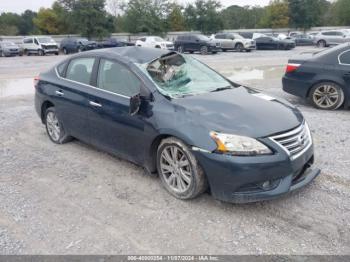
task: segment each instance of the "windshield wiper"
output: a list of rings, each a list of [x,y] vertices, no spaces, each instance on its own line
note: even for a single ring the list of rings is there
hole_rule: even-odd
[[[221,87],[216,89],[210,92],[216,92],[225,90],[229,89],[233,89],[233,87],[232,86],[229,86],[225,87]]]

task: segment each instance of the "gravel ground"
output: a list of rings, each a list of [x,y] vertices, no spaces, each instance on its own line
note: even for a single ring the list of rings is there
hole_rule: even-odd
[[[289,51],[260,51],[249,53],[223,53],[211,56],[195,56],[232,79],[260,89],[269,94],[287,99],[299,107],[308,121],[314,137],[316,156],[316,165],[322,169],[322,174],[307,188],[276,200],[254,204],[236,205],[220,202],[205,194],[193,201],[180,201],[167,194],[156,177],[146,175],[141,168],[76,141],[63,145],[56,145],[50,142],[34,110],[32,77],[66,57],[62,56],[0,58],[0,254],[7,254],[219,254],[350,254],[350,201],[350,184],[349,171],[350,165],[349,110],[329,112],[314,109],[301,100],[282,92],[281,83],[284,67],[290,56],[313,49],[304,47]]]

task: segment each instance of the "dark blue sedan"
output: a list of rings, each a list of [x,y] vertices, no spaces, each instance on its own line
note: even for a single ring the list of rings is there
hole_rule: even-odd
[[[36,88],[35,102],[36,110],[45,126],[49,137],[54,143],[61,144],[68,141],[73,137],[140,165],[151,173],[157,173],[168,192],[180,199],[191,199],[206,191],[210,192],[217,199],[233,202],[251,202],[273,198],[300,188],[310,183],[321,171],[312,167],[314,160],[313,144],[309,128],[301,113],[289,103],[257,92],[249,88],[235,84],[192,57],[165,50],[134,47],[122,47],[109,49],[91,51],[72,56],[38,77],[35,84]]]

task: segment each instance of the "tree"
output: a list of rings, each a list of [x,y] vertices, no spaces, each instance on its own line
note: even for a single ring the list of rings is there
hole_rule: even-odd
[[[219,2],[215,0],[196,0],[193,6],[192,3],[186,7],[184,13],[186,24],[188,29],[193,30],[198,30],[206,34],[215,33],[223,28],[223,22],[220,15],[219,9],[221,6]]]
[[[183,31],[186,29],[185,20],[185,19],[182,13],[182,7],[179,5],[175,3],[174,2],[171,6],[170,10],[171,10],[169,14],[167,19],[168,27],[170,31]]]
[[[350,0],[338,0],[334,5],[334,17],[336,17],[336,22],[338,25],[345,26],[350,26]]]
[[[41,8],[36,16],[33,20],[34,25],[43,33],[46,34],[56,34],[59,32],[58,29],[59,22],[58,18],[56,14],[52,9],[48,8]]]
[[[18,29],[21,19],[20,15],[8,12],[9,13],[2,13],[0,16],[0,35],[17,35],[19,30]]]
[[[270,2],[269,6],[266,7],[266,11],[265,15],[261,18],[260,24],[262,27],[275,28],[284,28],[288,27],[289,23],[289,18],[288,13],[289,15],[288,3],[282,0],[275,0]]]
[[[296,28],[300,28],[304,30],[308,29],[313,26],[318,26],[323,25],[325,16],[330,7],[330,3],[325,0],[288,0],[289,5],[289,9],[290,25]],[[328,21],[326,21],[326,25],[329,25],[331,23]]]
[[[138,33],[143,32],[149,34],[161,34],[165,32],[167,28],[166,24],[166,20],[168,16],[169,10],[170,5],[168,0],[130,0],[124,8],[125,13],[124,18],[125,30],[131,33]]]
[[[258,23],[261,19],[265,13],[265,9],[261,7],[255,6],[245,6],[243,7],[235,5],[233,5],[228,7],[221,12],[222,16],[222,19],[224,23],[224,28],[227,29],[236,29],[249,28],[249,29],[258,27]]]
[[[72,12],[73,24],[77,31],[83,35],[89,38],[95,37],[100,38],[104,37],[110,34],[114,29],[113,18],[106,12],[105,7],[105,0],[76,0],[73,4],[72,1],[68,1],[68,5],[66,7],[72,8]]]
[[[18,26],[19,34],[22,35],[28,35],[36,32],[36,30],[33,20],[37,15],[37,13],[30,10],[26,10],[24,11],[26,12],[22,13],[20,22]]]

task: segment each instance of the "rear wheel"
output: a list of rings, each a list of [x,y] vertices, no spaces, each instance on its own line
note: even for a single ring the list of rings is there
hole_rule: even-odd
[[[312,87],[309,97],[312,103],[316,108],[328,110],[335,110],[337,109],[343,104],[344,100],[344,93],[342,88],[338,85],[332,82],[321,82],[323,83],[319,83]]]
[[[57,115],[54,107],[51,107],[45,110],[45,124],[47,132],[47,133],[51,141],[57,144],[62,144],[67,142],[72,138],[68,135],[67,135],[62,124]]]
[[[326,42],[323,40],[319,40],[317,43],[317,47],[322,48],[326,47]]]
[[[178,139],[171,137],[162,141],[158,148],[157,155],[157,167],[159,175],[164,186],[170,194],[180,199],[191,199],[196,197],[205,191],[208,186],[206,177],[203,171],[199,165],[196,159],[189,149],[188,146]]]
[[[200,49],[200,53],[203,55],[207,55],[208,53],[208,47],[206,46],[202,46]]]

